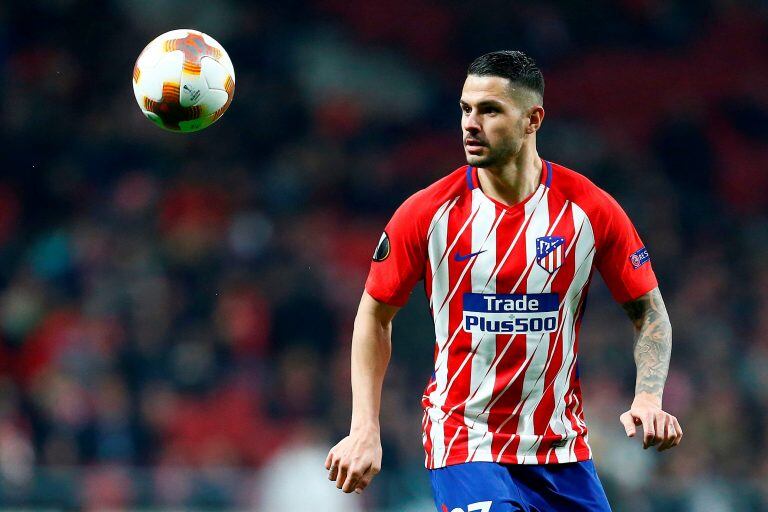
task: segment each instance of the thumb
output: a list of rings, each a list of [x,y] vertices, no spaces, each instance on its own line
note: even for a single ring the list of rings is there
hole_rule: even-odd
[[[636,430],[634,419],[629,410],[620,416],[620,420],[623,426],[628,437],[634,437]]]

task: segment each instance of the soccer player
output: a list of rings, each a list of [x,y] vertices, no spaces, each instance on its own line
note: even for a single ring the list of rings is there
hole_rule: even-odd
[[[391,322],[419,279],[424,279],[435,328],[435,369],[423,395],[423,442],[436,505],[439,512],[566,511],[606,511],[611,510],[592,462],[582,403],[578,366],[579,330],[593,267],[601,273],[615,300],[622,304],[635,327],[634,354],[637,370],[634,401],[619,418],[630,438],[642,424],[644,449],[654,445],[660,451],[679,445],[683,433],[677,419],[662,409],[662,394],[671,355],[671,326],[647,252],[632,224],[616,201],[584,176],[538,156],[535,137],[544,120],[542,75],[531,58],[519,51],[501,51],[480,56],[469,66],[460,101],[464,150],[468,163],[404,201],[387,225],[377,247],[355,321],[352,345],[353,408],[350,434],[330,450],[325,464],[330,477],[343,492],[362,492],[380,470],[382,453],[379,429],[380,391],[391,351]]]

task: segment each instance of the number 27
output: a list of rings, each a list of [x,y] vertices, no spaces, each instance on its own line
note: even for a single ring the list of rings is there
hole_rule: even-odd
[[[493,501],[484,501],[482,502],[478,502],[468,505],[467,512],[489,512]],[[464,512],[464,510],[460,508],[455,508],[450,512]]]

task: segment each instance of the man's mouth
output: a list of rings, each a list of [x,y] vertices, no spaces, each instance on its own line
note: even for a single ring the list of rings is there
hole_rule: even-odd
[[[465,140],[465,148],[468,154],[478,154],[482,153],[486,145],[477,139],[472,139],[470,138]]]

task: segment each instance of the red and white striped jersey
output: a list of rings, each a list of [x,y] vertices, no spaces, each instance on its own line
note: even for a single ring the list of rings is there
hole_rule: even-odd
[[[509,207],[486,196],[479,186],[476,168],[464,166],[407,199],[390,220],[377,248],[366,285],[367,292],[378,301],[403,307],[416,282],[423,278],[435,326],[435,369],[423,395],[423,438],[428,469],[472,461],[530,464],[575,462],[592,458],[583,411],[577,360],[579,328],[594,264],[602,275],[616,301],[623,303],[641,296],[657,286],[647,252],[628,217],[614,199],[582,175],[554,163],[544,162],[539,187],[523,202]]]

